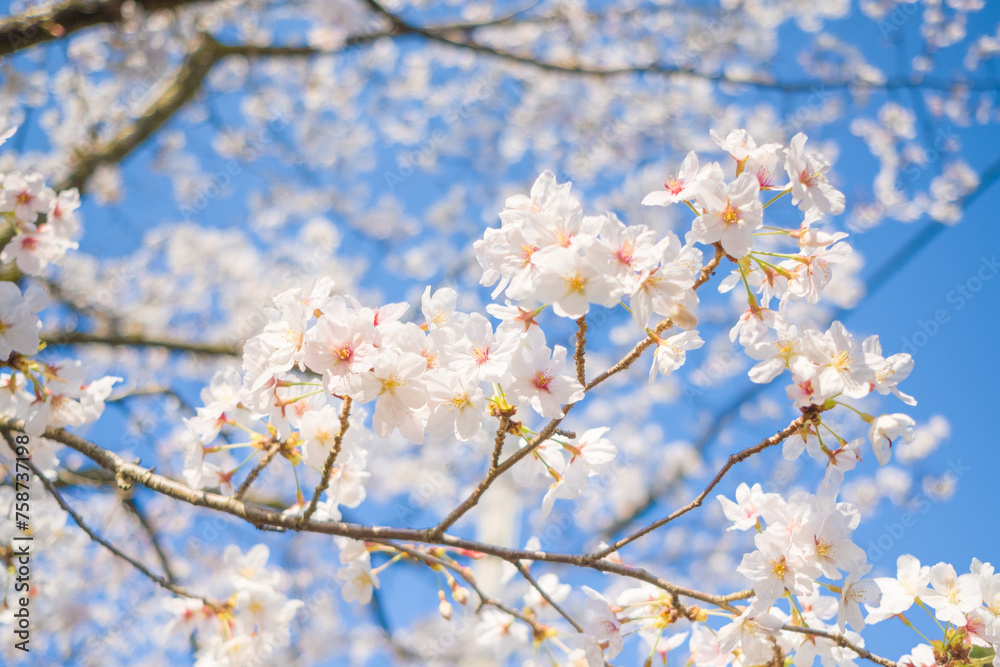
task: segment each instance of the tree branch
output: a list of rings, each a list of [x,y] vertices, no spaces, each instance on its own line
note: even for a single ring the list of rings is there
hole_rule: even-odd
[[[549,605],[568,621],[579,633],[583,633],[583,627],[571,616],[554,601],[551,597],[539,584],[530,573],[527,567],[523,565],[520,561],[514,561],[514,564],[518,571]]]
[[[819,414],[818,405],[803,409],[803,414],[780,431],[756,444],[730,456],[725,464],[706,487],[694,500],[665,517],[654,522],[624,538],[594,553],[593,558],[602,558],[617,551],[626,545],[636,540],[702,505],[703,501],[733,466],[766,449],[781,443],[805,424]]]
[[[200,343],[169,339],[147,337],[141,334],[96,334],[71,331],[61,331],[41,335],[41,341],[50,346],[61,346],[86,344],[105,345],[113,347],[157,347],[175,351],[189,352],[197,354],[240,357],[243,353],[239,348],[224,344]]]
[[[574,74],[602,78],[641,74],[654,74],[698,79],[788,93],[803,93],[826,89],[863,89],[886,90],[917,88],[941,90],[951,90],[961,87],[975,90],[992,91],[1000,87],[1000,82],[987,80],[959,81],[904,77],[894,77],[880,83],[857,79],[846,79],[833,81],[811,80],[782,82],[760,77],[731,78],[722,72],[705,72],[690,68],[654,62],[642,65],[603,68],[579,63],[563,63],[541,60],[533,56],[511,52],[473,40],[471,34],[475,27],[443,29],[439,27],[424,27],[416,25],[387,10],[374,0],[365,1],[376,12],[389,20],[400,34],[414,34],[444,45],[485,55],[551,72]]]
[[[578,329],[576,336],[576,342],[574,356],[577,382],[586,387],[585,366],[585,356],[587,325],[585,314],[577,320]]]
[[[828,639],[840,646],[848,649],[854,652],[859,656],[877,664],[883,667],[898,667],[896,662],[872,653],[868,650],[854,644],[842,635],[822,630],[806,627],[791,625],[784,625],[781,629],[787,631],[795,632]]]
[[[744,598],[746,591],[734,595],[715,595],[680,586],[656,576],[644,569],[606,560],[594,560],[589,554],[573,554],[525,550],[502,547],[474,540],[438,533],[432,529],[414,529],[362,525],[337,521],[318,521],[311,519],[302,525],[299,517],[245,503],[233,497],[205,491],[198,491],[134,463],[129,463],[116,454],[65,430],[49,428],[45,430],[44,437],[71,447],[114,474],[115,478],[126,484],[139,484],[153,491],[198,507],[203,507],[222,512],[244,520],[258,528],[265,527],[348,537],[363,541],[398,540],[437,545],[490,555],[512,563],[517,560],[539,561],[586,567],[597,571],[611,573],[643,581],[668,592],[718,606],[729,611],[734,611],[730,601]],[[23,431],[24,421],[0,416],[0,430]]]
[[[440,535],[477,504],[480,498],[496,479],[523,458],[527,456],[556,432],[559,425],[576,403],[562,406],[563,416],[552,420],[525,446],[520,449],[499,465],[492,465],[484,478],[468,497],[445,518],[439,525],[432,529],[432,534]],[[596,377],[585,386],[586,393],[610,377],[630,367],[654,341],[647,336],[640,342],[616,364]],[[691,288],[695,290],[705,283],[714,272],[725,253],[721,250],[721,245],[717,245],[715,257],[701,270],[700,275]],[[672,323],[668,317],[655,326],[655,331],[659,333],[671,327]],[[577,341],[578,351],[582,345],[579,335]]]
[[[125,554],[116,547],[96,534],[72,508],[64,499],[51,481],[28,458],[20,459],[24,461],[62,509],[71,516],[80,528],[93,540],[121,559],[127,562],[140,572],[163,588],[177,595],[200,600],[206,605],[212,607],[218,607],[219,603],[208,598],[193,594],[169,580],[153,573],[146,566]],[[10,430],[21,430],[17,427],[9,426],[5,417],[0,423],[0,428],[9,447],[14,451],[14,446],[10,439]]]
[[[194,43],[194,47],[187,55],[176,75],[163,92],[139,117],[110,140],[76,156],[71,173],[53,188],[58,191],[76,187],[82,192],[89,178],[102,164],[119,162],[148,138],[195,95],[208,73],[223,54],[218,41],[206,34],[201,34]]]
[[[257,478],[262,470],[268,466],[281,447],[281,442],[274,442],[266,451],[264,455],[251,471],[243,482],[233,495],[234,499],[241,500],[250,488]]]
[[[122,10],[125,0],[66,0],[46,7],[34,7],[20,15],[8,17],[0,21],[0,57],[46,42],[63,38],[74,32],[99,25],[120,23],[123,19]],[[173,9],[202,0],[135,0],[135,4],[147,12],[166,9]]]
[[[335,437],[332,448],[325,461],[321,474],[321,479],[315,490],[309,505],[303,514],[301,520],[303,524],[307,523],[316,511],[320,497],[329,486],[334,464],[339,455],[344,437],[349,426],[349,418],[352,402],[350,396],[345,396],[340,416],[339,431]]]

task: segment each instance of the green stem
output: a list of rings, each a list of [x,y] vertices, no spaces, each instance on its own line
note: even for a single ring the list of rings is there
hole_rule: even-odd
[[[787,194],[791,193],[791,188],[782,191],[764,204],[762,208],[766,208],[779,199]]]

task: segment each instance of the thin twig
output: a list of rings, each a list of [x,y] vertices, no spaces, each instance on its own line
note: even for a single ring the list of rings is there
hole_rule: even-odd
[[[237,500],[241,500],[262,471],[271,461],[277,453],[281,446],[281,442],[274,442],[266,451],[264,455],[251,471],[247,477],[237,490],[233,497]]]
[[[645,582],[669,592],[732,610],[730,597],[710,594],[673,584],[642,569],[602,559],[596,561],[585,554],[571,554],[513,549],[426,530],[362,525],[337,521],[309,521],[303,525],[298,517],[287,515],[278,510],[268,509],[245,503],[233,497],[191,488],[134,463],[127,462],[115,453],[62,429],[45,430],[44,437],[71,447],[113,473],[115,477],[129,483],[142,485],[157,493],[200,507],[205,507],[240,518],[255,526],[342,536],[364,541],[397,540],[438,545],[491,555],[510,562],[517,560],[539,561],[579,566],[628,577]],[[23,431],[24,421],[0,416],[0,429]]]
[[[492,466],[484,478],[464,501],[457,506],[444,520],[430,531],[435,535],[440,535],[477,504],[480,498],[496,479],[519,461],[529,455],[556,432],[560,424],[575,404],[562,405],[563,416],[552,420],[525,446],[497,465]],[[648,336],[641,341],[617,363],[590,381],[584,388],[587,392],[610,377],[630,367],[654,341]],[[716,249],[716,254],[702,270],[692,289],[696,289],[705,283],[712,274],[724,255],[720,245]],[[658,334],[673,325],[669,319],[664,319],[656,325],[655,330]]]
[[[332,448],[325,461],[321,474],[321,479],[315,490],[309,505],[303,514],[301,520],[303,524],[308,522],[317,509],[320,497],[328,488],[334,465],[339,455],[344,437],[349,426],[349,417],[352,404],[352,399],[347,395],[343,400],[339,423],[339,431],[335,437]]]
[[[495,436],[493,452],[491,458],[490,470],[496,469],[499,465],[503,447],[505,443],[507,431],[510,423],[510,414],[506,412],[502,412],[499,417],[499,425]]]
[[[626,545],[661,527],[700,506],[708,495],[721,481],[727,473],[733,466],[766,449],[781,443],[798,430],[818,412],[814,409],[806,409],[802,415],[780,431],[756,444],[730,456],[724,465],[706,487],[694,500],[663,518],[653,522],[624,538],[594,553],[592,558],[602,558],[619,550]]]
[[[581,625],[551,598],[548,592],[543,589],[530,573],[527,567],[519,561],[515,561],[514,564],[518,571],[549,605],[568,621],[578,632],[583,633],[583,626]]]
[[[60,507],[71,516],[80,528],[93,540],[121,559],[127,562],[144,575],[165,589],[179,596],[200,600],[206,605],[212,607],[218,607],[219,603],[208,598],[193,594],[173,582],[150,571],[146,566],[127,555],[95,533],[64,499],[55,486],[35,465],[29,458],[19,458],[19,464],[22,460],[31,469],[35,476],[44,486]],[[14,446],[10,438],[10,430],[21,430],[4,424],[2,430],[5,440],[13,452]]]
[[[842,635],[822,630],[812,628],[786,624],[780,630],[795,632],[823,638],[831,640],[839,646],[846,648],[854,652],[859,656],[875,663],[883,667],[898,667],[897,663],[886,658],[877,655],[853,643]]]
[[[237,347],[226,344],[211,344],[191,342],[172,339],[149,337],[139,334],[98,334],[70,331],[46,333],[41,336],[41,341],[51,346],[87,344],[104,345],[115,347],[157,347],[174,351],[180,351],[206,355],[239,357],[243,352]]]
[[[387,540],[371,540],[389,547],[416,559],[448,569],[459,575],[476,594],[480,601],[476,611],[485,605],[492,606],[522,621],[530,626],[535,633],[539,629],[536,621],[522,613],[517,611],[485,593],[466,569],[448,560],[428,554],[423,551]]]
[[[577,380],[582,386],[586,386],[585,369],[585,352],[587,327],[586,316],[584,315],[577,320],[578,329],[576,336],[576,342],[574,355]]]
[[[996,90],[998,81],[982,80],[962,81],[927,78],[893,77],[879,83],[856,78],[826,81],[808,80],[782,82],[759,76],[732,78],[723,71],[713,72],[657,62],[613,67],[602,67],[583,64],[578,60],[571,62],[559,62],[542,60],[532,55],[514,53],[472,39],[474,27],[445,29],[419,26],[388,10],[375,0],[365,0],[369,7],[389,20],[400,34],[415,34],[444,45],[547,71],[600,78],[654,74],[672,77],[697,79],[789,93],[812,92],[819,86],[828,89],[846,89],[888,90],[914,88],[952,90],[958,87],[976,90]]]
[[[370,526],[330,521],[319,522],[311,520],[304,525],[299,525],[299,518],[244,503],[234,498],[204,491],[197,491],[136,464],[127,462],[116,454],[85,439],[62,430],[49,428],[43,436],[69,446],[114,473],[117,478],[142,485],[163,495],[201,507],[207,507],[245,520],[255,526],[283,530],[288,529],[348,537],[358,540],[383,543],[390,539],[438,545],[495,556],[511,563],[522,560],[557,563],[578,566],[643,581],[669,593],[715,605],[731,613],[740,613],[730,602],[752,597],[753,591],[743,591],[728,595],[714,595],[677,585],[656,576],[642,568],[633,567],[603,559],[595,560],[588,554],[568,554],[507,548],[426,530]],[[856,647],[843,637],[819,630],[785,626],[789,630],[827,638],[884,667],[898,667],[895,663]],[[23,431],[24,421],[0,416],[0,430]],[[523,615],[488,598],[488,603],[524,621]],[[393,547],[406,552],[407,548],[391,543]]]

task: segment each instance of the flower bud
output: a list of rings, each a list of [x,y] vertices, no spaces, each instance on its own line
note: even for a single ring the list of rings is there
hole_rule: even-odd
[[[452,605],[446,601],[444,592],[439,589],[439,598],[440,602],[438,610],[440,615],[446,620],[451,620],[453,612]]]

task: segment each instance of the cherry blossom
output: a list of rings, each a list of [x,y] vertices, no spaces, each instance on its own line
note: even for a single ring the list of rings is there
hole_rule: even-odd
[[[731,183],[725,184],[719,181],[710,181],[700,186],[698,194],[698,203],[706,211],[696,219],[692,226],[693,238],[702,243],[708,244],[720,242],[727,253],[737,258],[745,257],[753,248],[753,232],[763,225],[762,206],[758,198],[760,185],[752,175],[744,173]]]
[[[521,347],[513,358],[511,368],[513,379],[508,389],[511,394],[518,402],[529,404],[540,416],[550,418],[563,416],[562,404],[573,403],[583,398],[585,389],[572,377],[561,373],[566,361],[567,351],[565,347],[558,345],[551,349],[543,344],[533,348],[529,347]]]
[[[804,211],[813,207],[824,213],[834,215],[842,213],[845,207],[845,196],[828,183],[826,174],[831,166],[819,154],[805,154],[804,147],[807,137],[801,132],[793,137],[788,148],[784,152],[785,168],[791,181],[793,204],[797,204]]]

